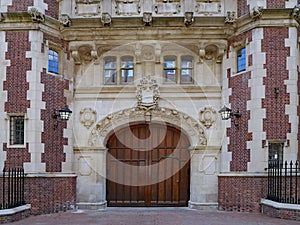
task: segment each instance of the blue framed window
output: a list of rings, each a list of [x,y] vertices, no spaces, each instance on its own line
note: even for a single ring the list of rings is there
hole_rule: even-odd
[[[176,56],[173,56],[169,55],[164,57],[164,82],[176,82]]]
[[[125,56],[121,57],[121,83],[129,83],[133,81],[134,71],[134,60],[132,56]]]
[[[116,83],[117,66],[116,57],[112,56],[109,56],[104,58],[104,75],[105,81],[104,79],[105,84],[112,84]]]
[[[58,52],[57,52],[53,50],[49,49],[48,54],[48,72],[51,72],[57,74],[59,73],[59,57]]]
[[[241,72],[246,70],[246,49],[245,47],[237,51],[237,72]]]
[[[193,81],[193,57],[188,55],[184,55],[186,56],[181,56],[181,73],[180,82],[183,83],[192,83]]]

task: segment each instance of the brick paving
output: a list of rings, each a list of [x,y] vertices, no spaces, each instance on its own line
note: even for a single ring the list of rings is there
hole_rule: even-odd
[[[293,225],[300,224],[300,221],[283,220],[276,218],[272,218],[261,214],[255,213],[233,212],[194,210],[186,208],[108,208],[104,210],[82,210],[70,211],[53,214],[34,216],[29,217],[23,220],[7,224],[18,225],[203,225],[271,225]]]

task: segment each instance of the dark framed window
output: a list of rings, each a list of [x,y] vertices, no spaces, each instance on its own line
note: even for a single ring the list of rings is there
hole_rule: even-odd
[[[186,56],[181,56],[181,65],[180,82],[183,83],[192,83],[193,81],[193,57],[188,55],[184,55]]]
[[[24,116],[10,116],[10,145],[23,145],[24,143]]]
[[[51,49],[49,49],[48,54],[48,72],[54,73],[57,74],[59,73],[59,56],[58,52],[55,51]]]
[[[133,81],[134,73],[134,58],[131,56],[125,56],[121,57],[121,83],[129,83]]]
[[[176,82],[176,56],[173,56],[169,55],[164,57],[164,69],[163,67],[164,73],[164,82]]]
[[[241,72],[246,70],[246,49],[245,47],[240,49],[237,52],[237,72]]]
[[[268,148],[269,154],[268,152],[269,157],[269,161],[274,161],[272,162],[276,161],[280,163],[283,163],[283,153],[284,143],[282,142],[270,142],[268,146]]]
[[[112,56],[109,56],[104,58],[104,79],[105,84],[112,84],[116,83],[117,65],[116,57]]]

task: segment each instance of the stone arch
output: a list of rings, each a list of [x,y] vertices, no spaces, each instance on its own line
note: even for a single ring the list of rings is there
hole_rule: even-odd
[[[106,140],[114,130],[126,125],[127,124],[141,122],[141,121],[145,122],[145,115],[146,111],[138,108],[129,108],[127,109],[121,110],[108,115],[97,123],[91,132],[88,141],[88,146],[99,147],[105,147]],[[182,129],[184,133],[188,136],[191,146],[203,146],[207,144],[207,138],[205,134],[204,130],[201,124],[197,121],[188,115],[182,112],[169,108],[157,107],[157,108],[147,112],[147,116],[151,112],[152,121],[163,122],[169,123],[169,124]]]

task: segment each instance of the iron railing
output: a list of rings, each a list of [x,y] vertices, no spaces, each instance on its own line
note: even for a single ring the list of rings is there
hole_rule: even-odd
[[[0,208],[3,209],[7,209],[17,207],[25,204],[24,191],[24,176],[25,178],[24,169],[22,168],[7,168],[9,169],[4,168],[3,173],[2,182],[2,203],[0,203]]]
[[[300,182],[299,162],[297,161],[294,163],[285,161],[284,163],[277,160],[270,160],[268,167],[268,194],[267,199],[278,202],[283,203],[296,204],[300,204],[300,191],[299,180]]]

